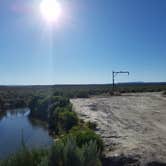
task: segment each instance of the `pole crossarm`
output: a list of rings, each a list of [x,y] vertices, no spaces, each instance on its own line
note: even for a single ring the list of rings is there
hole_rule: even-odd
[[[129,74],[127,75],[131,74],[127,71],[121,71],[117,72],[113,71],[113,73],[114,77],[119,74]]]

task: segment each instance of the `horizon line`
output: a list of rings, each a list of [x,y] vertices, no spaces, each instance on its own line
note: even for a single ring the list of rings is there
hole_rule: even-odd
[[[112,85],[112,83],[86,83],[88,84],[84,83],[83,84],[79,83],[75,83],[69,84],[71,83],[67,83],[63,84],[0,84],[0,87],[5,86],[5,87],[10,86],[70,86],[85,85]],[[154,81],[156,82],[152,81],[148,82],[149,81],[145,82],[147,81],[136,81],[132,82],[133,81],[129,82],[118,82],[115,84],[142,84],[151,83],[156,84],[154,83],[158,84],[161,83],[162,85],[162,83],[166,84],[166,81]]]

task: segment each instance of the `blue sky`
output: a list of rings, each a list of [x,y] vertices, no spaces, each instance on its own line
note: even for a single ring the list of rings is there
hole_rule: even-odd
[[[131,72],[131,76],[118,76],[117,82],[136,81],[166,81],[166,0],[60,0],[62,8],[63,15],[56,24],[51,27],[42,19],[39,9],[40,0],[31,0],[27,1],[17,0],[1,0],[0,3],[0,76],[0,84],[53,84],[64,84],[111,83],[111,74],[112,70],[127,70]]]

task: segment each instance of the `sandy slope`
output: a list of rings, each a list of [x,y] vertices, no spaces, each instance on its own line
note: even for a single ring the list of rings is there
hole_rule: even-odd
[[[89,120],[98,124],[98,132],[104,140],[106,148],[106,156],[117,156],[123,153],[125,156],[136,155],[140,157],[142,161],[154,161],[154,160],[166,162],[166,96],[165,98],[159,93],[134,93],[121,96],[107,97],[95,97],[87,99],[72,99],[71,101],[73,104],[74,110],[78,113],[80,117],[87,121]]]

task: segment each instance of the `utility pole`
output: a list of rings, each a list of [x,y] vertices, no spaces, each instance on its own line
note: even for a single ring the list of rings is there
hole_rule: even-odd
[[[119,74],[129,74],[127,75],[131,74],[127,71],[120,71],[118,72],[112,71],[112,89],[114,94],[115,88],[115,77]]]

